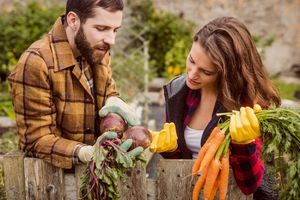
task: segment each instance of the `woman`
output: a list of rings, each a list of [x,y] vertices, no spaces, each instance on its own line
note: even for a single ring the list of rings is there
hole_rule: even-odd
[[[251,36],[246,27],[236,19],[232,17],[221,17],[210,22],[201,29],[194,37],[192,46],[186,61],[186,68],[187,74],[177,77],[172,80],[164,87],[166,103],[166,111],[167,121],[175,123],[178,136],[178,146],[177,150],[171,153],[161,153],[166,158],[189,159],[195,159],[201,147],[205,142],[212,130],[217,124],[219,118],[216,113],[234,110],[239,110],[243,106],[252,106],[256,103],[266,107],[272,104],[277,106],[280,105],[280,99],[278,95],[267,76],[266,72]],[[257,138],[252,138],[242,142],[232,136],[231,151],[231,164],[237,184],[244,194],[258,193],[269,185],[260,186],[264,173],[264,164],[260,158],[261,150],[261,141]],[[276,197],[267,196],[269,200]],[[264,198],[260,195],[260,199]]]

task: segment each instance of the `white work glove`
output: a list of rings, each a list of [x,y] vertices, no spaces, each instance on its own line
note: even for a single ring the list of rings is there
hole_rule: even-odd
[[[96,150],[96,145],[99,145],[101,149],[101,143],[108,139],[113,139],[117,138],[117,133],[115,132],[109,131],[102,134],[102,135],[98,137],[96,143],[92,146],[90,145],[81,147],[78,153],[78,157],[81,162],[86,163],[90,162],[91,161],[94,154],[95,148]],[[132,139],[128,139],[121,143],[120,146],[121,148],[128,153],[129,156],[133,159],[134,159],[140,155],[144,150],[141,146],[137,147],[129,151],[128,151],[133,143],[133,141]]]
[[[111,113],[115,113],[119,115],[126,121],[129,126],[135,126],[140,124],[140,122],[133,108],[132,108],[122,100],[120,98],[116,97],[109,97],[106,101],[105,105],[100,109],[99,114],[99,115],[101,118],[106,116],[107,114]]]
[[[78,153],[78,157],[80,161],[84,163],[89,163],[87,162],[91,161],[92,157],[94,153],[95,147],[95,145],[99,145],[104,141],[107,139],[112,139],[117,138],[117,133],[108,131],[110,132],[108,132],[103,133],[101,136],[98,137],[96,142],[93,146],[89,145],[81,147]]]

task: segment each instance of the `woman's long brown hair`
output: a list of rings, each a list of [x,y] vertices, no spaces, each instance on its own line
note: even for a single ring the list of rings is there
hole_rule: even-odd
[[[219,98],[223,105],[228,110],[239,109],[241,106],[248,105],[252,106],[253,104],[257,103],[263,106],[268,106],[272,104],[279,106],[281,101],[276,90],[268,78],[267,73],[250,33],[244,24],[243,24],[233,17],[221,17],[213,20],[203,27],[199,31],[194,37],[194,42],[199,42],[202,48],[204,48],[207,54],[216,66],[218,70],[217,86]]]

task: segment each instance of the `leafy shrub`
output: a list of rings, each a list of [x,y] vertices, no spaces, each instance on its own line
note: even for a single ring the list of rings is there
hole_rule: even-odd
[[[36,2],[31,2],[25,5],[21,5],[21,3],[15,3],[13,10],[9,12],[5,11],[1,11],[0,20],[0,27],[2,27],[0,34],[0,70],[1,80],[4,81],[9,73],[10,69],[16,64],[20,56],[27,47],[32,43],[50,30],[53,24],[58,16],[63,13],[63,7],[55,5],[48,7],[43,6]]]
[[[185,68],[185,60],[192,43],[192,39],[194,24],[174,14],[159,10],[155,10],[150,0],[140,1],[136,0],[127,1],[130,7],[134,12],[130,15],[138,20],[137,21],[141,22],[149,29],[142,36],[149,41],[150,67],[156,72],[158,76],[164,76],[171,79],[174,74],[168,74],[167,70],[170,66],[176,68],[175,72],[183,72]],[[139,25],[135,27],[133,27],[137,32],[141,29]]]
[[[1,84],[0,82],[0,92],[1,90],[0,97],[0,116],[6,116],[8,115],[11,119],[15,119],[14,112],[10,96],[8,90],[8,85],[7,81],[6,81]]]
[[[153,66],[156,70],[159,76],[165,75],[165,72],[168,66],[177,66],[181,69],[180,73],[184,70],[186,57],[190,48],[192,43],[193,25],[192,23],[184,20],[178,16],[168,13],[160,11],[154,11],[150,17],[148,22],[149,28],[149,32],[147,35],[149,40],[150,46],[149,52],[155,66]]]
[[[135,52],[130,55],[130,57],[125,57],[120,55],[112,56],[112,58],[113,77],[116,82],[119,92],[123,99],[127,101],[129,100],[130,101],[136,98],[139,92],[144,90],[144,73],[145,75],[143,64],[144,66],[144,58],[142,54],[138,52]],[[154,74],[154,73],[150,68],[149,75],[149,79],[153,78]]]

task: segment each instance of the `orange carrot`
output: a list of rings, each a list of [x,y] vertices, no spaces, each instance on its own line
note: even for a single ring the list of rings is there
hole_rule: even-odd
[[[210,145],[212,140],[217,134],[219,131],[220,133],[220,129],[219,127],[215,127],[211,133],[207,140],[203,146],[200,150],[198,154],[197,159],[196,159],[192,169],[192,174],[193,176],[197,175],[198,171],[199,171],[200,165],[206,152]]]
[[[207,168],[206,168],[198,179],[194,187],[192,196],[192,200],[197,200],[199,199],[199,195],[202,188],[206,179],[207,174],[208,170]]]
[[[222,168],[220,173],[219,190],[219,199],[221,200],[225,200],[228,188],[229,172],[229,166],[230,168],[229,161],[229,152],[226,152],[225,155],[221,158],[221,162]],[[228,147],[227,146],[227,149],[224,150],[227,151]]]
[[[209,165],[206,179],[204,187],[204,195],[205,199],[209,199],[210,196],[212,192],[213,188],[214,185],[219,173],[221,166],[221,164],[219,160],[213,159],[210,163],[210,165]]]
[[[203,172],[202,171],[213,159],[215,155],[218,148],[224,139],[225,138],[225,134],[221,131],[219,131],[211,142],[211,144],[209,148],[206,152],[204,157],[200,165],[199,172]]]
[[[219,188],[220,177],[220,173],[219,173],[216,180],[210,195],[209,200],[213,200],[215,196],[217,191]]]

